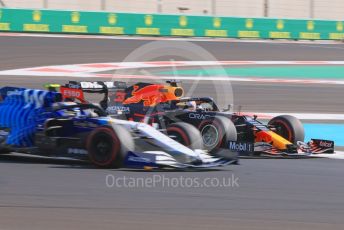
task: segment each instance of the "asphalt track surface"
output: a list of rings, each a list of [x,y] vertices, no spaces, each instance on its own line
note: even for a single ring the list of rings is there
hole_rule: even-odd
[[[0,229],[194,229],[343,229],[344,201],[344,172],[343,161],[330,159],[264,160],[245,159],[241,161],[241,165],[208,172],[147,172],[128,170],[104,170],[96,169],[86,163],[63,160],[51,160],[25,156],[5,155],[0,157]],[[73,39],[60,38],[0,37],[0,70],[49,65],[121,61],[127,54],[148,41],[126,40]],[[343,88],[339,86],[260,84],[253,83],[237,83],[233,86],[235,103],[243,105],[246,110],[278,112],[278,111],[339,113],[343,112]],[[210,42],[196,42],[221,60],[344,60],[344,45],[244,43]],[[222,187],[185,188],[179,187],[175,188],[159,185],[153,188],[110,188],[106,186],[106,177],[109,173],[118,178],[125,176],[129,178],[152,178],[157,175],[172,178],[185,177],[203,179],[208,177],[220,179],[233,176],[238,178],[239,187],[226,188]],[[40,87],[49,80],[45,77],[34,77],[0,76],[0,85],[13,84],[30,87]],[[211,95],[212,90],[205,82],[196,91]],[[62,82],[63,78],[57,78],[53,81]]]

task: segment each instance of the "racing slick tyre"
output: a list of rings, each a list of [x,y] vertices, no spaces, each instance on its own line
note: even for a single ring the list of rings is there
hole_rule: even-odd
[[[175,137],[174,139],[178,142],[190,148],[191,149],[202,149],[204,148],[201,135],[199,131],[199,130],[190,124],[183,122],[177,122],[169,125],[166,130],[168,135],[171,136]]]
[[[288,115],[282,115],[273,118],[268,122],[268,126],[272,126],[276,129],[275,132],[289,141],[295,144],[299,141],[304,142],[305,135],[304,128],[300,120],[295,117]]]
[[[237,141],[237,131],[235,125],[229,118],[219,116],[212,119],[207,119],[202,121],[199,126],[199,129],[201,133],[203,142],[206,149],[211,153],[217,153],[221,149],[228,149],[227,146],[228,141]]]
[[[128,151],[134,151],[135,145],[132,137],[129,131],[122,126],[118,125],[115,125],[111,127],[101,127],[97,128],[90,133],[87,139],[87,143],[86,144],[89,156],[90,161],[97,166],[103,168],[109,168],[113,167],[117,168],[123,166],[123,161],[127,155]]]

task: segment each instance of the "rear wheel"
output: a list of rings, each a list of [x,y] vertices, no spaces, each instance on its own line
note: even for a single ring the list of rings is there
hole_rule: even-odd
[[[199,129],[201,133],[203,142],[206,149],[212,153],[216,153],[220,148],[227,148],[228,141],[236,141],[237,139],[237,131],[235,126],[233,122],[229,119],[225,117],[221,117],[219,116],[212,119],[209,119],[205,120],[199,125]]]
[[[105,168],[116,167],[121,167],[128,151],[134,151],[134,143],[131,134],[123,126],[116,125],[112,127],[101,127],[97,128],[89,134],[87,141],[87,148],[90,160],[94,164],[99,167]]]
[[[167,133],[169,136],[173,136],[175,140],[184,145],[192,149],[202,149],[204,148],[201,135],[199,131],[199,130],[190,124],[183,122],[176,122],[178,123],[173,123],[168,126],[167,129]]]
[[[282,115],[274,118],[269,121],[268,125],[273,127],[276,129],[275,132],[289,141],[295,144],[299,141],[304,142],[305,135],[304,128],[300,120],[295,117],[288,115]]]

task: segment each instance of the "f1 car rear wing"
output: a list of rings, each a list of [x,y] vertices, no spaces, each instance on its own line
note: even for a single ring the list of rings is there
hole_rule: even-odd
[[[102,82],[104,81],[79,81],[81,82],[73,81],[69,81],[66,85],[52,84],[48,84],[44,86],[51,91],[60,91],[64,99],[65,100],[69,100],[73,101],[76,99],[83,103],[88,102],[85,97],[84,93],[91,93],[104,94],[103,99],[99,103],[102,108],[106,110],[108,106],[109,101],[117,103],[121,103],[125,97],[125,90],[127,87],[126,82],[116,81],[111,82],[109,81]]]
[[[117,81],[94,81],[96,82],[84,81],[78,82],[74,81],[70,81],[67,85],[71,88],[78,88],[92,92],[92,90],[94,91],[99,90],[103,90],[108,89],[106,90],[117,89],[126,89],[127,87],[126,83],[125,82]]]
[[[46,84],[43,86],[51,91],[57,91],[58,88],[63,87],[73,89],[80,89],[84,91],[84,92],[95,93],[104,93],[113,89],[126,89],[127,87],[126,83],[125,82],[117,81],[112,82],[108,81],[93,81],[95,82],[87,81],[83,81],[79,82],[75,81],[69,81],[68,83],[63,86],[64,85],[56,84]]]
[[[104,94],[103,99],[99,103],[102,108],[106,111],[109,107],[116,108],[121,108],[125,105],[130,104],[141,103],[145,106],[155,106],[159,102],[172,101],[180,99],[183,95],[184,92],[182,88],[177,86],[178,81],[166,81],[170,85],[143,83],[138,83],[132,86],[128,87],[125,82],[119,81],[93,81],[95,82],[87,81],[83,81],[79,82],[75,81],[70,81],[63,86],[59,86],[59,90],[62,94],[65,100],[74,100],[76,99],[83,103],[87,102],[83,93],[97,93]],[[54,84],[49,84],[50,88],[56,88]]]

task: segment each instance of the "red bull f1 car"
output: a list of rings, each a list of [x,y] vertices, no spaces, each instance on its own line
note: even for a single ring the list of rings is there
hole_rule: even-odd
[[[234,113],[227,111],[221,111],[213,99],[209,97],[201,97],[187,98],[183,97],[184,91],[175,81],[168,81],[167,84],[138,83],[130,86],[123,82],[71,82],[60,88],[63,95],[68,98],[72,95],[78,94],[75,98],[81,101],[86,101],[82,92],[93,92],[104,93],[104,98],[99,104],[111,115],[121,115],[126,119],[138,122],[145,122],[163,131],[176,122],[185,122],[197,128],[201,133],[203,142],[206,149],[210,152],[216,154],[221,155],[223,149],[228,149],[232,152],[238,152],[242,155],[253,156],[287,156],[291,157],[314,156],[320,153],[334,153],[334,141],[314,139],[307,143],[304,142],[305,135],[302,123],[295,117],[288,115],[277,116],[266,123],[257,120],[257,116],[249,116],[239,113]]]

